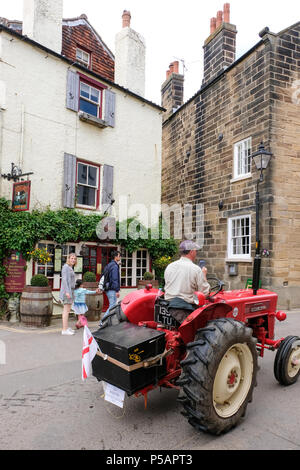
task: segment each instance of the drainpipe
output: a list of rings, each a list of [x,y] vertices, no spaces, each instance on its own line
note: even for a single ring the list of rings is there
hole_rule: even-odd
[[[25,109],[24,104],[22,104],[21,109],[21,126],[20,145],[19,164],[19,168],[22,168],[23,170],[23,162],[24,144],[24,132],[25,114]]]

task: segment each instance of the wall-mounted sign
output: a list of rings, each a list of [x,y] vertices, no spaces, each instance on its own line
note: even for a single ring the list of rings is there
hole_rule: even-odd
[[[21,253],[13,251],[10,257],[4,260],[4,265],[7,270],[7,274],[5,278],[5,288],[8,293],[21,293],[24,288],[26,284],[26,273],[25,268],[27,263],[22,257]]]
[[[77,263],[75,267],[74,268],[74,272],[77,274],[82,274],[83,272],[83,257],[79,256],[77,258]]]
[[[31,182],[29,181],[23,181],[25,182],[20,182],[14,183],[13,188],[12,205],[12,209],[15,211],[27,211],[29,210],[30,200],[30,196]]]
[[[62,267],[62,249],[60,248],[55,248],[54,254],[54,272],[57,273],[61,273]]]

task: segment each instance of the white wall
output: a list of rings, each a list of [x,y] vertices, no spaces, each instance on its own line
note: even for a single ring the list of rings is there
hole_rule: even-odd
[[[115,128],[100,129],[79,120],[77,113],[71,111],[66,108],[66,85],[68,64],[62,60],[50,55],[37,48],[14,37],[3,31],[0,35],[2,42],[2,62],[0,62],[0,81],[4,82],[6,110],[2,112],[2,130],[3,141],[0,150],[2,157],[1,173],[8,173],[13,162],[21,166],[23,172],[33,171],[30,209],[45,209],[48,205],[53,209],[62,208],[63,166],[64,152],[74,154],[79,158],[100,164],[108,164],[115,166],[114,195],[118,209],[118,195],[127,196],[130,204],[139,203],[147,205],[160,203],[161,189],[161,144],[162,118],[161,111],[113,87],[112,89],[116,94],[116,123]],[[12,195],[12,183],[1,179],[0,195],[10,199]]]

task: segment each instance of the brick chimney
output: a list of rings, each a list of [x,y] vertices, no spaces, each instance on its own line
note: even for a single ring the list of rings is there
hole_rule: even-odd
[[[230,23],[230,4],[226,3],[224,6],[223,11],[218,11],[216,17],[211,19],[210,28],[210,35],[204,45],[204,74],[203,85],[208,83],[231,64],[235,62],[236,56],[236,36],[237,32],[236,27]]]
[[[169,68],[166,73],[166,79],[162,86],[161,90],[162,96],[162,105],[167,111],[164,116],[165,120],[176,111],[179,107],[183,105],[184,97],[184,76],[179,73],[179,62],[175,61],[170,64]]]
[[[143,97],[145,96],[145,60],[146,50],[144,38],[131,28],[131,15],[129,11],[125,10],[122,16],[122,30],[116,35],[115,46],[115,82],[118,84]]]
[[[44,46],[60,54],[62,50],[62,28],[63,6],[63,0],[23,0],[23,35],[24,35]]]

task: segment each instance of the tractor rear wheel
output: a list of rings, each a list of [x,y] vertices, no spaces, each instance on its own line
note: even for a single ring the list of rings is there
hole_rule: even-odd
[[[258,367],[257,360],[256,340],[252,337],[252,330],[240,322],[229,318],[210,321],[205,328],[198,330],[195,341],[187,345],[188,354],[185,360],[181,362],[183,372],[178,382],[182,387],[178,399],[182,403],[185,410],[183,413],[191,425],[200,430],[217,435],[227,432],[236,425],[245,414],[248,403],[252,400],[253,389],[256,385],[256,379]]]
[[[274,374],[279,383],[283,385],[288,386],[293,384],[297,381],[300,374],[300,338],[297,336],[289,336],[283,340],[276,354],[274,365]]]

